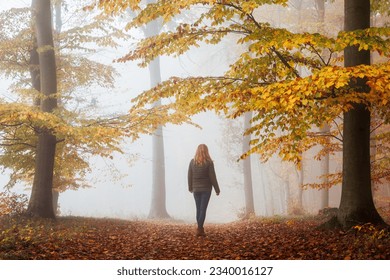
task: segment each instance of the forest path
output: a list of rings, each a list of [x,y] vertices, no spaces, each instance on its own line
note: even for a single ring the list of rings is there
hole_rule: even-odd
[[[376,229],[372,229],[368,226],[360,230],[354,229],[347,232],[336,230],[321,231],[315,227],[322,222],[317,219],[283,219],[279,218],[263,219],[258,218],[224,224],[205,224],[206,237],[199,237],[195,235],[196,225],[164,221],[132,221],[109,219],[100,219],[76,217],[59,218],[55,221],[15,219],[0,224],[0,259],[158,259],[297,259],[390,259],[390,234]]]

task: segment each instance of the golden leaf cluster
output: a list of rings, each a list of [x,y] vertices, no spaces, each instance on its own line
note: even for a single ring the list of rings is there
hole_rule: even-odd
[[[140,66],[146,66],[155,58],[162,55],[179,56],[194,47],[200,47],[201,43],[216,44],[228,36],[234,46],[240,46],[242,53],[222,77],[199,77],[181,78],[173,77],[150,90],[145,91],[133,101],[135,105],[131,112],[141,118],[146,114],[153,103],[161,99],[165,105],[160,108],[154,126],[168,122],[179,123],[189,121],[189,117],[203,111],[212,110],[234,118],[248,112],[253,112],[252,127],[245,133],[252,134],[251,150],[244,157],[250,153],[260,153],[265,160],[276,152],[284,159],[299,163],[303,152],[315,145],[326,145],[331,152],[339,149],[342,141],[339,119],[343,112],[350,110],[354,104],[364,104],[385,123],[389,123],[389,112],[388,108],[390,88],[389,39],[390,31],[389,27],[377,27],[349,32],[341,31],[334,37],[324,34],[303,32],[295,33],[283,28],[276,28],[256,17],[256,12],[267,4],[277,4],[286,5],[288,1],[224,1],[220,0],[210,1],[178,0],[180,1],[157,1],[142,8],[134,19],[128,24],[128,28],[137,28],[159,18],[166,22],[172,20],[179,14],[186,13],[195,7],[202,7],[202,13],[192,13],[190,19],[179,22],[176,30],[163,32],[158,35],[141,40],[136,47],[118,61],[141,61]],[[344,68],[340,66],[343,59],[343,50],[348,47],[355,47],[362,51],[368,50],[382,57],[383,63]],[[125,1],[105,0],[101,6],[107,12],[119,12],[125,8],[131,8]],[[314,135],[311,131],[313,127],[321,127],[325,122],[332,127],[327,135]],[[350,86],[359,80],[363,80],[370,90],[364,90]]]
[[[55,50],[57,62],[58,92],[50,96],[59,99],[60,107],[52,114],[40,112],[38,104],[32,105],[38,100],[42,101],[45,97],[38,90],[33,89],[31,71],[39,70],[39,65],[32,65],[30,61],[31,52],[34,48],[34,41],[30,9],[13,9],[0,13],[0,22],[3,27],[0,33],[0,73],[13,81],[7,96],[14,97],[0,100],[0,131],[1,136],[0,149],[0,164],[11,173],[7,186],[11,187],[19,182],[31,184],[34,174],[35,152],[38,134],[43,131],[49,131],[55,135],[57,140],[53,188],[62,191],[86,186],[85,177],[89,172],[89,158],[94,155],[109,157],[115,151],[120,152],[119,143],[124,136],[123,127],[128,124],[128,118],[103,118],[99,119],[77,109],[73,104],[89,101],[83,93],[89,92],[91,87],[100,86],[106,88],[112,88],[117,74],[113,67],[88,58],[100,47],[110,47],[115,48],[119,46],[117,41],[128,38],[126,34],[114,26],[113,20],[106,16],[99,15],[93,18],[85,25],[67,27],[60,33],[55,32]],[[73,14],[73,18],[89,16],[81,11],[81,14]]]

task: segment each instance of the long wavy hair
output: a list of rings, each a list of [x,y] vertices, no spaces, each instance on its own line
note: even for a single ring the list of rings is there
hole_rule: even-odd
[[[208,162],[211,162],[212,160],[209,154],[208,147],[204,144],[200,144],[197,148],[194,158],[195,164],[198,165],[202,165]]]

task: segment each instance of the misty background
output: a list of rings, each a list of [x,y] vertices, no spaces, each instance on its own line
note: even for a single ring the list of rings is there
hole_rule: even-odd
[[[208,145],[210,154],[214,161],[217,177],[221,190],[221,195],[217,197],[213,191],[207,214],[207,222],[227,222],[237,220],[243,212],[245,203],[241,162],[235,162],[241,154],[241,148],[227,132],[232,121],[236,127],[243,127],[243,119],[228,121],[209,112],[197,115],[192,120],[203,128],[201,129],[188,125],[177,126],[169,125],[163,127],[164,138],[166,183],[166,206],[168,213],[172,218],[189,222],[195,222],[195,204],[192,194],[188,192],[187,179],[188,164],[195,153],[196,147],[202,143]],[[152,140],[150,135],[145,135],[133,143],[129,140],[122,143],[124,154],[113,153],[112,160],[95,157],[91,159],[91,172],[85,181],[93,187],[75,190],[68,190],[60,194],[59,201],[60,215],[122,218],[123,219],[146,219],[150,208],[152,187]],[[123,47],[119,49],[101,49],[92,57],[98,61],[113,65],[119,73],[113,89],[95,88],[83,93],[91,103],[84,105],[97,116],[105,116],[125,114],[131,106],[131,100],[143,91],[150,88],[149,73],[148,69],[138,67],[136,62],[115,63],[111,61],[126,54],[133,47],[135,41],[123,42]],[[299,171],[291,164],[281,162],[276,156],[266,163],[261,163],[257,155],[251,156],[254,199],[256,214],[261,216],[282,215],[287,214],[287,201],[299,194]],[[195,76],[222,75],[227,69],[229,64],[234,61],[236,52],[223,42],[221,44],[193,49],[178,58],[161,57],[162,81],[172,76]],[[317,213],[319,196],[317,190],[306,190],[303,196],[303,204],[307,213]],[[320,162],[311,160],[304,162],[305,183],[318,180]],[[30,1],[17,0],[0,2],[0,11],[15,7],[29,7]],[[11,81],[0,79],[0,97],[10,101],[14,98],[8,87]],[[338,207],[340,190],[338,186],[330,189],[330,206]],[[331,161],[331,172],[341,168],[341,162],[336,155]],[[14,190],[30,195],[29,186],[18,185]],[[0,184],[4,186],[9,178],[6,170],[0,177]],[[278,10],[274,12],[278,18],[283,17],[282,11]],[[66,27],[66,17],[71,16],[64,13],[64,27]],[[241,134],[236,132],[235,137],[241,137],[242,129]],[[310,152],[303,158],[310,158]],[[133,34],[136,39],[141,34]]]

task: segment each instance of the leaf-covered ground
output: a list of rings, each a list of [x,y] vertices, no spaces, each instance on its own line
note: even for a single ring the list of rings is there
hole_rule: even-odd
[[[257,218],[225,224],[206,224],[207,237],[195,237],[195,225],[171,221],[130,221],[110,219],[98,219],[74,217],[59,218],[55,221],[8,218],[2,218],[0,226],[0,259],[147,259],[273,259],[390,259],[390,235],[388,230],[377,229],[369,225],[347,231],[335,230],[319,230],[315,227],[324,221],[314,218],[298,219],[276,218],[261,219]]]

